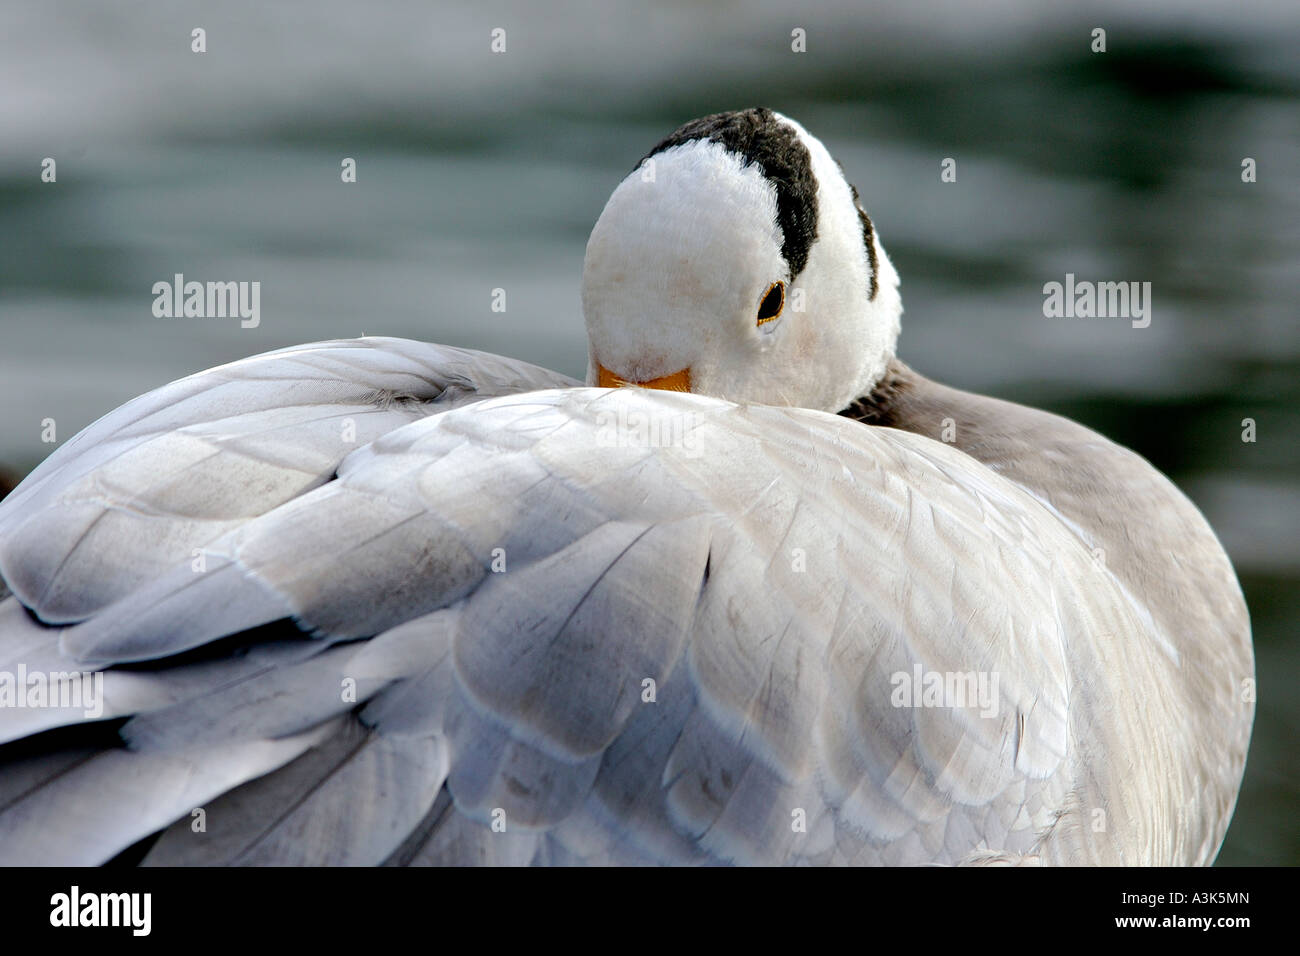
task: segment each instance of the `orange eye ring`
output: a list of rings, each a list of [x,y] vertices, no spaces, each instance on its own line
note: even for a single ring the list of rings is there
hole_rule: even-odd
[[[785,283],[779,280],[770,284],[759,303],[757,319],[757,325],[761,326],[780,317],[783,311],[785,302]]]

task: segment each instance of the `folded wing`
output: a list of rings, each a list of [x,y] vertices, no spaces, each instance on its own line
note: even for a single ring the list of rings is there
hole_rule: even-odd
[[[1133,609],[1074,534],[1039,502],[962,453],[927,438],[806,410],[734,405],[697,396],[630,389],[553,388],[559,375],[470,353],[369,339],[273,353],[184,380],[123,407],[62,449],[0,507],[0,568],[14,595],[0,603],[0,669],[102,673],[102,709],[0,707],[0,860],[12,863],[100,863],[162,829],[147,863],[911,863],[1033,859],[1050,840],[1081,860],[1104,852],[1071,837],[1112,789],[1108,767],[1087,757],[1125,733],[1105,661],[1138,625]],[[355,421],[356,445],[337,438],[343,417]]]

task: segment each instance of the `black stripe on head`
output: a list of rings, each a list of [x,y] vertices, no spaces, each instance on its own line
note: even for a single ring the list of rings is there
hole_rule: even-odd
[[[870,281],[870,294],[869,299],[874,301],[878,292],[878,264],[874,241],[874,230],[872,222],[860,203],[858,191],[853,184],[848,183],[860,219],[864,244],[866,249],[871,274]]]
[[[793,129],[778,120],[769,108],[753,108],[710,115],[685,124],[653,148],[645,158],[649,158],[666,150],[696,140],[717,142],[742,159],[745,165],[757,165],[766,179],[774,184],[777,200],[777,220],[783,236],[781,253],[789,268],[791,281],[802,272],[817,234],[817,181],[813,172],[810,154]]]

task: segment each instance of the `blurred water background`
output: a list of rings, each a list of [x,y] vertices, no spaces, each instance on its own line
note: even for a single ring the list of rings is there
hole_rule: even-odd
[[[586,360],[578,289],[585,239],[610,191],[653,143],[689,117],[759,104],[786,111],[823,139],[854,180],[904,281],[903,359],[939,380],[1064,413],[1139,451],[1170,476],[1202,507],[1233,557],[1252,612],[1260,687],[1257,722],[1244,790],[1219,864],[1293,864],[1300,860],[1300,772],[1297,767],[1300,588],[1300,348],[1296,272],[1300,240],[1300,5],[1293,2],[911,2],[902,9],[859,2],[800,4],[620,0],[598,4],[512,2],[471,4],[132,0],[120,3],[11,0],[0,11],[0,467],[21,476],[49,452],[40,422],[55,419],[59,442],[134,395],[202,368],[293,343],[369,333],[413,337],[506,353],[582,376]],[[243,330],[236,319],[155,319],[151,286],[179,272],[192,279],[261,281],[261,326]],[[1152,323],[1043,317],[1043,285],[1070,272],[1082,279],[1152,282]],[[340,183],[341,158],[357,159],[358,182]],[[942,158],[957,159],[957,183],[940,183]],[[506,28],[506,53],[490,53],[489,32]],[[57,183],[40,182],[42,158],[56,158]],[[207,53],[190,52],[192,28],[207,30]],[[507,289],[508,311],[491,312],[491,289]],[[1107,29],[1107,52],[1090,51],[1092,28]],[[1242,183],[1242,158],[1257,160],[1258,182]],[[793,28],[806,29],[806,53],[791,52]],[[1241,441],[1244,417],[1257,422],[1257,442]]]

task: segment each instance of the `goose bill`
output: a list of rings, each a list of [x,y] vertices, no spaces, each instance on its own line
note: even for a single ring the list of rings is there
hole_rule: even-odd
[[[633,386],[687,392],[691,392],[690,368],[684,369],[665,376],[643,381],[633,381],[618,376],[602,365],[598,365],[598,387],[608,387]]]

